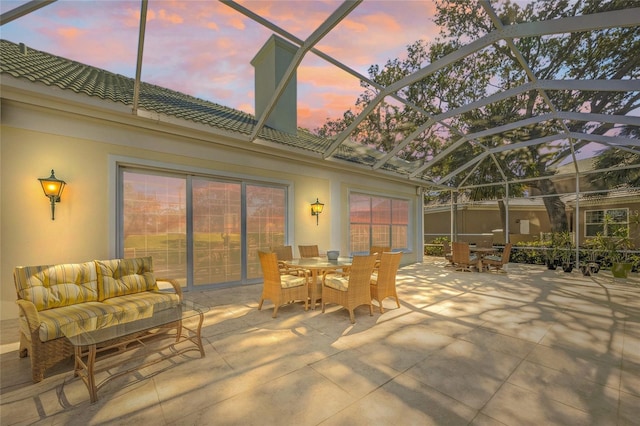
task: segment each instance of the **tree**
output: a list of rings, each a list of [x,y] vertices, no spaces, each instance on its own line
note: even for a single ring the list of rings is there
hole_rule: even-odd
[[[396,154],[398,158],[417,165],[430,164],[423,176],[437,180],[466,165],[474,158],[484,158],[481,162],[454,175],[446,184],[455,189],[463,184],[470,189],[468,197],[501,200],[506,188],[498,183],[511,180],[537,178],[527,183],[542,193],[554,232],[569,230],[565,207],[551,178],[554,173],[552,166],[560,163],[577,150],[589,144],[588,140],[558,140],[536,145],[523,144],[521,148],[483,157],[487,149],[534,140],[565,132],[586,132],[594,134],[630,134],[626,127],[605,122],[547,119],[497,133],[461,140],[453,154],[434,164],[426,163],[444,149],[468,135],[557,111],[590,112],[596,114],[627,114],[640,107],[640,92],[605,92],[558,90],[530,90],[448,118],[429,126]],[[512,40],[516,49],[501,40],[450,64],[397,92],[407,102],[403,104],[390,97],[384,100],[359,125],[351,135],[351,140],[387,153],[432,117],[486,98],[492,94],[518,87],[530,81],[532,74],[536,80],[638,79],[640,75],[640,26],[553,35],[549,37],[524,37]],[[477,2],[469,0],[438,0],[435,21],[441,28],[440,36],[432,42],[417,41],[407,47],[407,58],[390,60],[382,67],[373,64],[369,69],[370,79],[385,87],[454,52],[469,41],[494,31],[496,27],[489,14],[484,13]],[[550,2],[534,1],[524,6],[507,0],[492,5],[502,25],[538,21],[636,7],[636,0],[561,0]],[[339,119],[331,120],[315,132],[324,137],[337,135],[353,123],[354,119],[379,93],[374,87],[362,82],[363,89],[354,106]],[[511,184],[508,194],[517,195],[524,190],[523,185]],[[522,69],[523,60],[530,70]]]

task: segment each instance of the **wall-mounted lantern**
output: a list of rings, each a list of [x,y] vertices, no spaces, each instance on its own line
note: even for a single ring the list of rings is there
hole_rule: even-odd
[[[46,197],[50,198],[52,220],[55,220],[55,203],[60,201],[60,197],[64,189],[66,182],[55,177],[54,171],[52,168],[51,172],[51,176],[47,178],[38,178],[41,184],[44,193]]]
[[[319,222],[319,215],[323,210],[324,204],[319,202],[318,197],[315,202],[311,204],[311,215],[316,217],[317,226]]]

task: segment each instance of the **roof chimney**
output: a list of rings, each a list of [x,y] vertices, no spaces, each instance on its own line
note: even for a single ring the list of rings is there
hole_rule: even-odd
[[[273,34],[251,61],[255,69],[255,115],[258,119],[265,110],[275,91],[291,62],[298,48],[294,45]],[[296,73],[294,73],[267,120],[266,125],[278,130],[293,134],[297,134],[297,82]]]

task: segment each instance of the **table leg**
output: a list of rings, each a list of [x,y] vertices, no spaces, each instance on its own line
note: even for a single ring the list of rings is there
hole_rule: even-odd
[[[311,269],[311,298],[312,310],[315,310],[316,306],[317,297],[316,293],[317,285],[318,270],[316,269]]]
[[[86,371],[86,383],[90,396],[90,402],[93,403],[97,401],[97,391],[95,381],[95,374],[94,372],[96,356],[96,344],[92,345],[89,345],[88,350],[87,356]]]

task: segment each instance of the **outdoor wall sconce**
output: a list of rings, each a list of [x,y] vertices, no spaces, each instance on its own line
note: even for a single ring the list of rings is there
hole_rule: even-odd
[[[45,196],[49,198],[51,203],[51,212],[52,216],[51,219],[55,221],[55,203],[60,201],[60,197],[66,184],[66,182],[55,177],[54,171],[52,168],[51,172],[51,176],[47,178],[37,178],[40,182]]]
[[[323,210],[324,204],[319,202],[318,197],[315,202],[311,204],[311,215],[316,217],[317,226],[318,224],[319,219],[319,215]]]

